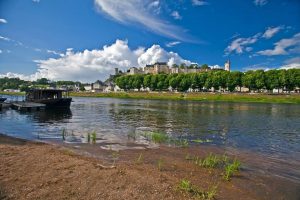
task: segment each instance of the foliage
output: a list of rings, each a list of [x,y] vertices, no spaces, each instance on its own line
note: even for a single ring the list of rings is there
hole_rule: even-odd
[[[144,136],[148,138],[155,143],[163,143],[169,140],[169,138],[165,133],[155,132],[147,132],[143,134],[145,135]]]
[[[95,145],[97,137],[96,135],[96,132],[94,130],[91,134],[92,143],[94,143]]]
[[[229,181],[231,177],[235,172],[239,171],[241,164],[238,160],[235,159],[233,162],[234,163],[228,163],[225,167],[225,171],[224,176],[223,176],[225,180]]]
[[[198,73],[178,74],[158,74],[136,75],[126,75],[116,78],[115,83],[121,88],[125,90],[148,88],[153,91],[162,91],[166,90],[170,87],[174,90],[184,92],[191,88],[192,89],[196,89],[200,91],[205,90],[210,90],[214,88],[214,90],[225,90],[233,92],[238,88],[245,87],[252,91],[260,91],[264,89],[271,91],[274,89],[284,89],[288,91],[291,91],[300,86],[300,69],[290,69],[288,70],[271,70],[267,71],[259,70],[251,70],[244,73],[237,71],[230,72],[222,70],[215,70],[203,71]],[[198,66],[189,66],[189,68],[198,68]],[[173,67],[185,67],[181,66],[174,65]],[[206,65],[200,68],[206,69]]]

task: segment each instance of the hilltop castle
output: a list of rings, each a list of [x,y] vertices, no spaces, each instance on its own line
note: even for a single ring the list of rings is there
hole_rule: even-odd
[[[229,59],[226,63],[225,61],[224,69],[222,68],[211,68],[207,66],[208,67],[199,67],[196,65],[188,67],[189,66],[180,66],[174,65],[174,66],[170,68],[167,64],[166,62],[155,62],[157,63],[150,65],[146,65],[143,69],[142,67],[136,68],[138,67],[132,67],[128,69],[126,73],[120,72],[118,68],[115,68],[115,75],[127,75],[146,74],[158,74],[162,73],[169,74],[188,73],[194,73],[207,71],[214,70],[223,70],[230,71],[230,61]]]

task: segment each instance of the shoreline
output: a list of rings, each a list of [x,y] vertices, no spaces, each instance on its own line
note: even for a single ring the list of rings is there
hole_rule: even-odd
[[[248,93],[185,93],[163,92],[121,92],[113,93],[115,92],[105,93],[99,93],[79,92],[75,92],[77,93],[72,92],[69,96],[76,97],[85,97],[108,98],[133,99],[158,100],[194,101],[205,102],[229,102],[262,103],[273,103],[296,104],[300,104],[300,94],[278,94]]]
[[[84,97],[107,98],[132,99],[155,100],[164,100],[187,101],[210,102],[224,102],[247,103],[267,103],[290,104],[300,104],[300,94],[276,94],[254,93],[219,93],[197,92],[186,93],[166,92],[107,92],[109,93],[102,92],[98,93],[86,92],[70,92],[70,97]],[[12,92],[0,92],[0,95],[24,96],[25,94],[24,92],[20,92],[16,93]]]
[[[216,147],[186,148],[171,148],[163,145],[156,149],[118,151],[117,159],[113,161],[116,156],[114,151],[106,150],[90,145],[80,148],[68,145],[56,145],[19,139],[0,134],[0,196],[4,199],[61,199],[65,198],[78,199],[151,199],[197,199],[192,193],[178,190],[178,185],[181,180],[185,179],[206,192],[212,187],[217,185],[217,193],[214,199],[280,199],[284,198],[291,199],[296,199],[300,196],[297,183],[274,176],[265,176],[247,168],[247,159],[255,159],[255,155],[237,156],[242,162],[242,169],[228,181],[222,180],[222,169],[210,169],[197,166],[191,161],[185,159],[187,154],[203,157],[210,152],[222,155],[222,150]],[[143,156],[138,163],[139,155]],[[109,167],[115,165],[114,169]]]

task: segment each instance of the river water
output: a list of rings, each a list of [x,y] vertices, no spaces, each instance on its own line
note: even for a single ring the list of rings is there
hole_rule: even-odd
[[[95,131],[97,135],[97,143],[110,144],[116,144],[120,147],[129,148],[144,146],[152,146],[148,141],[136,139],[133,143],[129,136],[143,132],[156,131],[164,133],[173,138],[187,140],[192,146],[203,145],[211,145],[233,149],[237,151],[247,151],[266,156],[281,163],[290,163],[295,168],[285,175],[289,176],[300,182],[300,172],[297,166],[300,166],[300,105],[282,104],[240,103],[210,102],[175,101],[118,99],[108,98],[85,98],[75,97],[69,110],[54,110],[34,112],[20,112],[15,110],[7,109],[0,111],[0,133],[27,139],[49,141],[62,141],[62,129],[67,133],[65,142],[77,144],[87,142],[87,134]],[[199,144],[199,140],[208,141],[203,144]]]

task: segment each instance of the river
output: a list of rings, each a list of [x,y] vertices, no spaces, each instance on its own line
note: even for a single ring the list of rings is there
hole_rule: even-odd
[[[68,136],[64,142],[80,145],[87,142],[87,134],[95,131],[97,135],[97,143],[117,145],[122,148],[145,147],[151,147],[151,143],[144,140],[136,140],[132,142],[130,136],[149,131],[158,131],[166,134],[170,137],[187,140],[191,146],[210,145],[230,149],[237,152],[244,151],[263,156],[271,160],[267,168],[274,166],[286,169],[275,170],[278,175],[290,178],[299,183],[300,181],[300,105],[284,104],[240,103],[210,102],[175,101],[119,99],[107,98],[85,98],[75,97],[69,110],[50,110],[35,112],[20,112],[15,110],[7,109],[0,111],[0,133],[32,140],[53,141],[62,141],[62,130],[65,130]],[[206,143],[199,143],[200,139]]]

